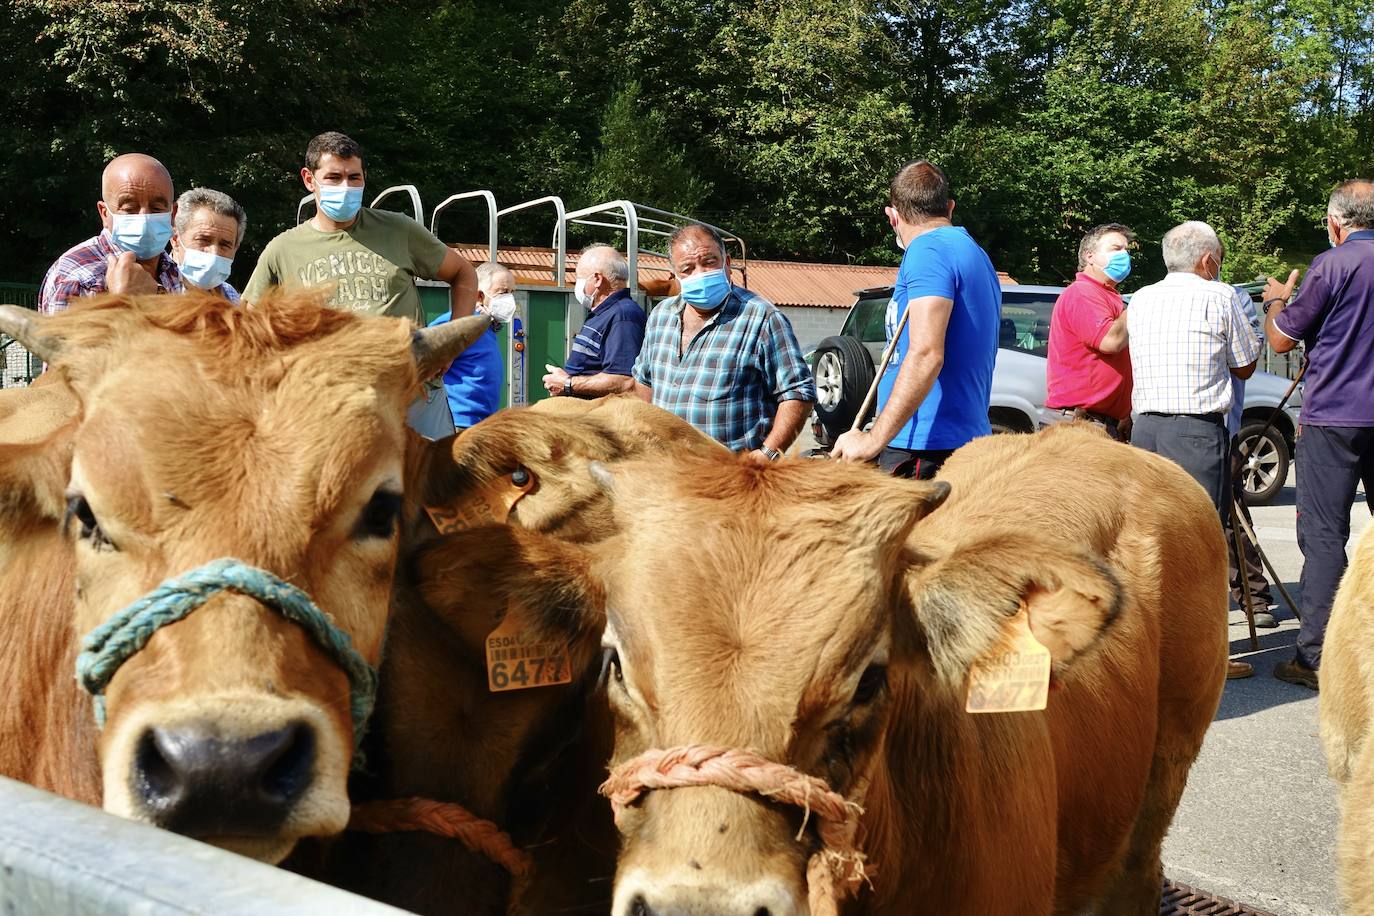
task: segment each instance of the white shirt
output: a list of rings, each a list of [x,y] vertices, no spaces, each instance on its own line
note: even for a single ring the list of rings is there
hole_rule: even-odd
[[[1229,412],[1232,398],[1230,368],[1239,368],[1256,361],[1262,344],[1244,313],[1243,293],[1226,284],[1185,272],[1171,272],[1161,281],[1141,289],[1129,301],[1127,324],[1133,379],[1133,408],[1139,412],[1206,414]]]

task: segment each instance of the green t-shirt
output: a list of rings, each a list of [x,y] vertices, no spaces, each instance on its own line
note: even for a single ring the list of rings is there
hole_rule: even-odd
[[[436,279],[449,248],[410,216],[390,211],[361,208],[354,224],[346,229],[325,232],[317,229],[308,221],[275,237],[267,244],[241,297],[254,302],[273,285],[304,287],[335,285],[335,290],[328,304],[339,309],[393,317],[404,317],[423,325],[422,309],[414,278]]]

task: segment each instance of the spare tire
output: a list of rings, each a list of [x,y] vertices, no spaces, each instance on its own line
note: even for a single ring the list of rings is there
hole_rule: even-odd
[[[855,417],[873,381],[875,374],[872,359],[867,349],[857,338],[846,336],[831,336],[820,342],[815,351],[814,371],[817,387],[817,401],[815,411],[828,446],[853,426]],[[874,414],[870,405],[864,423]]]

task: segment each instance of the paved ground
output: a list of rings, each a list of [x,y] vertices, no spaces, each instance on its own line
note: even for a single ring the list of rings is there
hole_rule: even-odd
[[[1218,715],[1211,729],[1165,845],[1165,869],[1170,878],[1285,916],[1335,916],[1339,912],[1333,854],[1337,818],[1333,786],[1327,776],[1319,738],[1316,693],[1272,678],[1274,663],[1291,657],[1297,625],[1285,607],[1280,629],[1260,632],[1261,651],[1251,652],[1242,613],[1230,615],[1233,657],[1249,660],[1256,668],[1255,678],[1228,682]],[[1274,504],[1254,510],[1258,539],[1296,601],[1302,601],[1297,583],[1302,561],[1296,544],[1293,476]],[[1362,496],[1352,513],[1352,531],[1356,533],[1371,522]]]

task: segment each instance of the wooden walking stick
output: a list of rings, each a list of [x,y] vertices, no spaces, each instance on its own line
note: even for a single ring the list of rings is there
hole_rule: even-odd
[[[861,428],[865,415],[870,407],[874,402],[881,379],[884,374],[902,334],[908,322],[910,307],[910,300],[908,299],[894,334],[884,351],[872,383],[851,426],[851,431],[856,431]]]
[[[1253,602],[1245,556],[1243,552],[1239,524],[1242,517],[1234,496],[1230,501],[1232,542],[1236,557],[1236,565],[1241,582],[1244,601],[1244,610],[1248,626],[1250,642],[1252,651],[1259,651],[1260,647],[1257,636],[1254,617]]]

